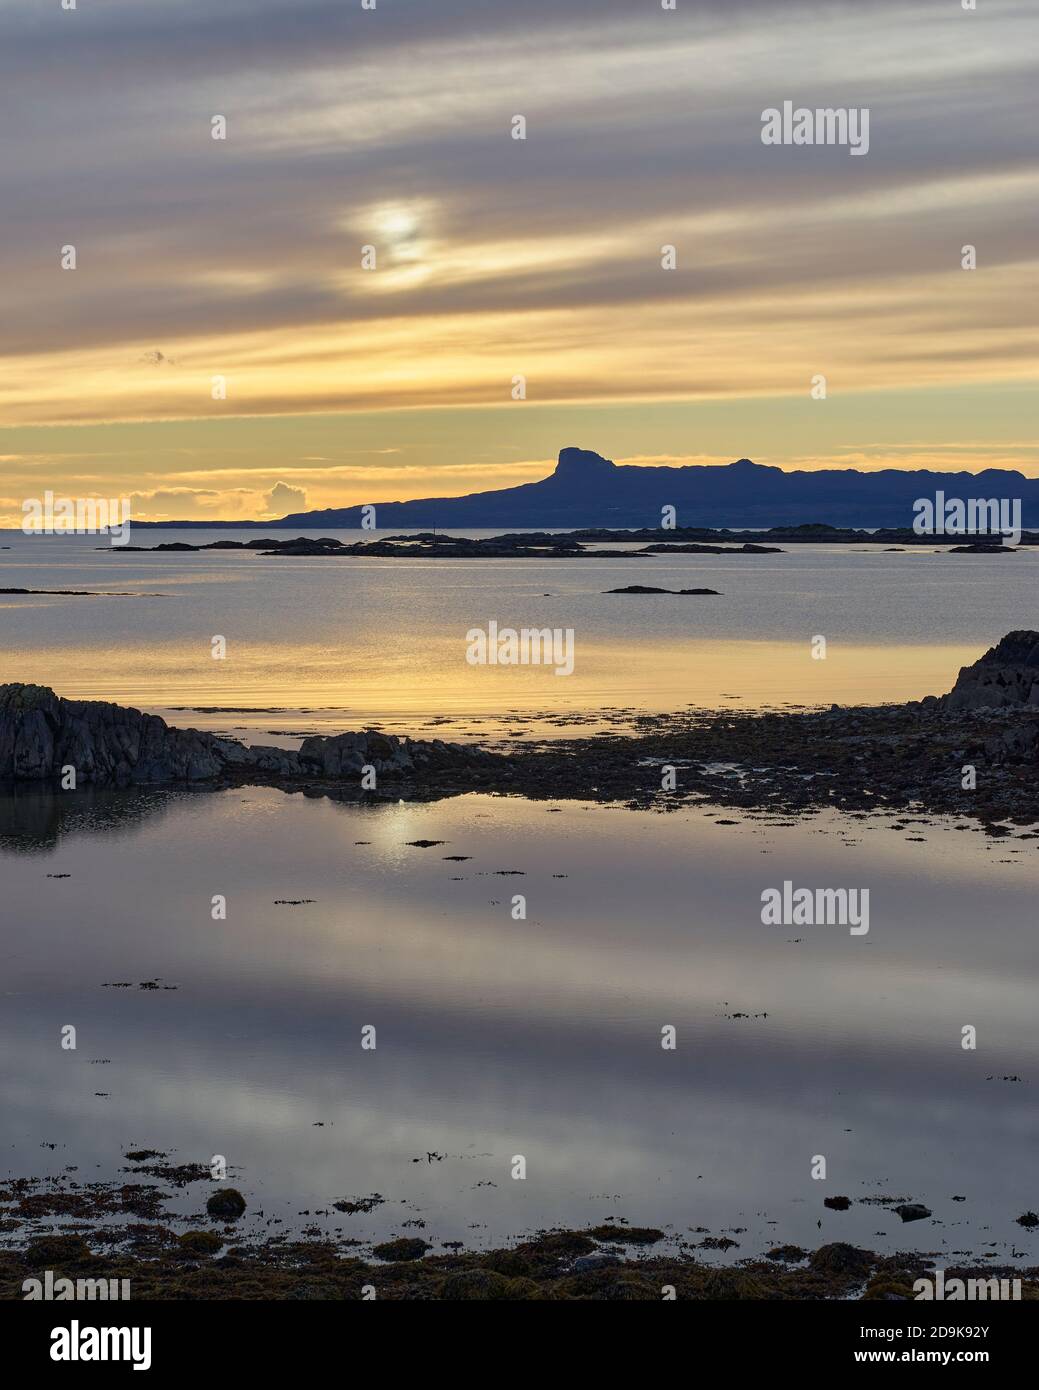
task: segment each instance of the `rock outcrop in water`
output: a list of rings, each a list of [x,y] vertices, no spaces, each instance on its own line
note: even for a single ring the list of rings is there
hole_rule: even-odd
[[[74,767],[77,785],[200,782],[249,773],[284,778],[353,776],[369,765],[379,774],[408,775],[452,768],[473,768],[495,761],[493,754],[455,744],[405,739],[372,731],[306,739],[298,752],[271,746],[247,746],[233,739],[195,730],[172,728],[160,717],[115,704],[62,699],[47,687],[21,684],[0,685],[0,781],[60,781],[63,768]]]
[[[77,782],[145,782],[195,780],[217,776],[226,761],[218,752],[219,739],[196,731],[171,729],[161,718],[110,703],[64,700],[45,686],[10,684],[0,687],[0,777],[15,780],[59,780],[63,766],[75,767]]]
[[[1022,707],[1039,708],[1039,631],[1023,630],[1010,633],[972,665],[961,669],[953,690],[939,701],[941,708],[949,712]]]

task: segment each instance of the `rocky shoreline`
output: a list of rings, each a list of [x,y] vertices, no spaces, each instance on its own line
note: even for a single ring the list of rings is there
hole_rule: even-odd
[[[373,1243],[367,1255],[357,1248],[369,1244],[346,1236],[252,1238],[237,1229],[246,1202],[233,1188],[210,1197],[205,1213],[177,1223],[190,1228],[177,1233],[162,1202],[170,1195],[151,1184],[94,1184],[42,1191],[32,1179],[0,1184],[0,1229],[10,1231],[28,1222],[26,1230],[0,1251],[0,1302],[25,1299],[28,1281],[96,1281],[129,1281],[130,1300],[358,1300],[373,1288],[377,1300],[468,1301],[558,1300],[562,1301],[719,1300],[915,1300],[914,1280],[933,1277],[940,1263],[947,1289],[953,1279],[1021,1281],[1021,1300],[1039,1300],[1039,1267],[955,1259],[933,1252],[900,1252],[884,1255],[843,1242],[831,1242],[811,1251],[787,1244],[732,1265],[707,1264],[683,1234],[610,1222],[584,1230],[558,1229],[540,1232],[507,1248],[467,1251],[450,1242],[438,1253],[428,1241],[412,1235]],[[364,1204],[341,1203],[342,1211],[364,1210]],[[180,1186],[177,1169],[166,1179]],[[73,1222],[57,1230],[54,1218]]]
[[[378,1301],[660,1301],[663,1297],[700,1301],[914,1301],[914,1281],[934,1277],[935,1260],[913,1254],[886,1256],[841,1243],[822,1246],[793,1268],[777,1255],[731,1267],[710,1266],[682,1256],[610,1257],[583,1269],[571,1252],[584,1233],[563,1231],[517,1247],[477,1253],[453,1253],[375,1264],[341,1251],[332,1241],[289,1242],[260,1251],[232,1245],[219,1257],[208,1257],[204,1243],[173,1242],[148,1256],[95,1254],[81,1237],[45,1237],[20,1254],[0,1253],[0,1301],[23,1300],[25,1281],[52,1271],[55,1279],[129,1280],[131,1301],[255,1300],[332,1301],[364,1298],[372,1288]],[[1021,1280],[1021,1301],[1039,1300],[1039,1267],[955,1264],[944,1269],[945,1288],[954,1280]]]
[[[970,667],[962,669],[951,693],[901,705],[842,707],[798,713],[750,714],[698,710],[660,720],[656,728],[639,736],[609,734],[550,742],[504,754],[465,744],[404,738],[371,730],[303,739],[298,750],[241,743],[230,737],[168,726],[160,717],[106,703],[65,700],[43,686],[0,685],[0,782],[61,786],[64,769],[75,769],[75,787],[186,784],[198,789],[254,784],[345,800],[433,799],[476,791],[544,799],[585,799],[666,811],[691,801],[789,814],[831,808],[855,811],[914,809],[977,819],[992,834],[1008,833],[1002,821],[1024,826],[1039,822],[1039,632],[1011,632]]]

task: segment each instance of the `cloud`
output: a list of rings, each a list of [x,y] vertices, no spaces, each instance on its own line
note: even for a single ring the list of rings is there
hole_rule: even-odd
[[[288,485],[283,482],[279,481],[265,497],[265,511],[279,517],[285,514],[305,509],[307,496],[305,488]]]
[[[394,3],[375,13],[347,12],[339,0],[302,0],[289,19],[282,4],[142,6],[118,0],[91,15],[32,21],[12,16],[21,64],[4,78],[13,108],[30,103],[33,66],[24,59],[39,45],[64,96],[3,145],[3,173],[12,232],[0,248],[0,271],[7,285],[3,345],[9,355],[147,343],[155,328],[203,354],[231,335],[408,321],[417,360],[434,348],[423,325],[441,316],[630,308],[663,301],[681,306],[692,324],[704,296],[738,306],[750,291],[783,291],[794,301],[802,286],[865,279],[883,292],[910,275],[938,280],[969,229],[989,270],[1035,261],[1030,229],[1039,210],[1039,177],[1032,135],[1029,46],[1039,27],[1026,4],[1005,0],[982,17],[948,13],[945,3],[685,6],[647,22],[626,1],[490,7],[476,1]],[[870,103],[874,146],[864,160],[833,149],[765,149],[759,140],[762,107],[790,93],[808,102]],[[80,268],[60,274],[40,246],[76,243]],[[83,418],[132,418],[111,390]],[[370,239],[383,253],[379,271],[362,275],[359,248]],[[679,274],[659,272],[661,242],[679,245]],[[515,110],[529,115],[528,141],[510,141],[507,122]],[[211,112],[228,114],[229,140],[208,139]],[[429,374],[423,399],[436,404],[436,372]],[[984,325],[988,306],[979,295],[971,313]]]
[[[1029,381],[1039,365],[1031,308],[1039,286],[1039,171],[1033,120],[1039,17],[1033,0],[988,0],[975,15],[946,0],[727,1],[662,11],[653,0],[525,0],[521,6],[474,0],[389,0],[370,13],[340,0],[179,0],[175,6],[111,0],[100,6],[6,7],[0,74],[12,116],[0,156],[5,218],[0,264],[6,299],[0,330],[0,416],[14,425],[203,421],[229,438],[227,418],[473,407],[507,402],[514,374],[528,377],[528,401],[598,403],[785,397],[800,402],[814,372],[828,375],[832,395]],[[762,146],[760,112],[788,98],[807,105],[869,105],[871,153]],[[217,493],[234,515],[303,509],[296,496],[274,501],[277,467],[248,494]],[[139,486],[161,485],[151,453],[141,451]],[[964,242],[978,246],[978,271],[958,267]],[[76,245],[77,270],[59,270],[57,249]],[[379,269],[361,270],[360,247],[377,245]],[[646,435],[635,447],[661,454],[676,444]],[[514,113],[528,116],[527,141],[509,138]],[[678,247],[678,270],[661,270],[663,244]],[[227,140],[209,138],[214,113],[228,118]],[[212,400],[213,376],[228,377],[227,401]],[[798,454],[821,448],[807,421]],[[62,100],[39,101],[40,71]],[[335,439],[322,457],[344,458]],[[183,503],[206,511],[203,493]]]
[[[131,516],[139,520],[162,520],[173,519],[200,520],[234,518],[251,519],[257,504],[257,494],[247,489],[211,489],[170,487],[147,491],[130,492]]]

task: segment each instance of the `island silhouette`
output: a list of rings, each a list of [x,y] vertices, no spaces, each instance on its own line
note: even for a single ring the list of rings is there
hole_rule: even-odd
[[[134,526],[329,529],[361,528],[374,506],[376,528],[599,527],[660,527],[663,508],[674,507],[679,526],[768,528],[773,526],[817,523],[847,527],[911,527],[915,501],[943,494],[945,501],[1020,498],[1024,526],[1039,526],[1039,479],[1029,479],[1017,471],[989,469],[977,473],[887,469],[868,472],[845,468],[790,472],[742,458],[725,465],[646,466],[619,465],[593,451],[571,446],[561,449],[555,471],[540,481],[459,496],[386,501],[293,513],[276,520],[133,522]]]

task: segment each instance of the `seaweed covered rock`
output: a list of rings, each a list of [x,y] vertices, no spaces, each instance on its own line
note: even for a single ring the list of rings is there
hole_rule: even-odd
[[[862,1299],[868,1301],[915,1301],[912,1276],[904,1271],[884,1271],[873,1276],[862,1295]]]
[[[178,1244],[184,1252],[193,1255],[214,1255],[221,1249],[224,1242],[221,1237],[212,1232],[194,1230],[186,1232],[178,1237]]]
[[[374,1246],[372,1253],[376,1258],[386,1262],[397,1262],[421,1259],[431,1247],[428,1243],[420,1238],[409,1238],[401,1237]]]
[[[932,1215],[931,1210],[921,1203],[904,1203],[893,1208],[895,1213],[899,1215],[904,1223],[925,1219]]]
[[[590,1254],[597,1249],[595,1243],[586,1233],[564,1230],[541,1232],[535,1239],[518,1246],[518,1252],[537,1261],[557,1261]]]
[[[207,1213],[214,1218],[228,1220],[237,1220],[242,1216],[246,1208],[246,1203],[238,1189],[226,1188],[218,1190],[210,1196],[207,1202]]]
[[[658,1301],[662,1298],[661,1288],[638,1274],[629,1272],[606,1287],[603,1292],[603,1298],[608,1301]]]
[[[23,1258],[26,1265],[32,1268],[45,1267],[59,1270],[76,1265],[92,1258],[92,1252],[82,1237],[75,1235],[46,1235],[33,1240],[25,1250]]]
[[[607,1223],[588,1230],[588,1235],[598,1241],[618,1242],[628,1244],[652,1244],[664,1239],[664,1232],[656,1228],[631,1227],[612,1223]]]
[[[485,1268],[478,1268],[452,1273],[446,1277],[440,1287],[439,1296],[444,1301],[499,1301],[538,1298],[542,1296],[537,1284],[529,1278],[509,1278],[493,1270]]]
[[[874,1260],[872,1253],[843,1242],[835,1242],[819,1248],[810,1256],[810,1268],[817,1273],[855,1278],[865,1278],[871,1270]]]
[[[709,1300],[756,1300],[768,1297],[768,1290],[755,1275],[744,1270],[719,1268],[708,1270],[704,1277],[699,1296]]]

